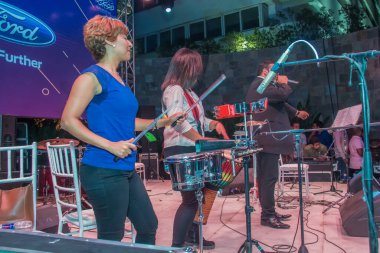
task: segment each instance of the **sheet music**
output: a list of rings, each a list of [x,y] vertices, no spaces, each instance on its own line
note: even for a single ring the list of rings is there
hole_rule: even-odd
[[[362,105],[360,104],[357,105],[339,110],[331,127],[343,127],[351,125],[356,125],[358,121],[361,114],[362,109]]]

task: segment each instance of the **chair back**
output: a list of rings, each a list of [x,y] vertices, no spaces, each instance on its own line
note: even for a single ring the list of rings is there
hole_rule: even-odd
[[[47,150],[51,171],[54,191],[60,223],[59,226],[62,226],[61,222],[63,218],[65,210],[70,209],[69,213],[75,210],[78,214],[79,228],[82,234],[83,228],[83,222],[81,202],[81,190],[79,179],[78,177],[77,160],[75,152],[74,142],[71,141],[69,144],[51,145],[49,141],[47,144]],[[59,227],[58,233],[62,233],[62,228]]]
[[[0,185],[10,185],[13,183],[31,183],[32,195],[32,205],[33,215],[32,213],[33,230],[36,230],[37,183],[37,143],[33,142],[31,145],[4,147],[0,147],[0,159],[1,157],[0,170],[1,174],[0,181]],[[13,219],[14,213],[5,213],[2,211],[9,212],[17,212],[14,208],[20,207],[21,199],[15,199],[17,201],[13,207],[11,203],[2,203],[2,200],[7,191],[0,190],[0,212],[2,221],[8,214]],[[10,191],[13,191],[20,188],[17,188]],[[24,203],[28,203],[27,199]],[[31,208],[27,206],[26,209]],[[18,196],[22,196],[19,193]]]

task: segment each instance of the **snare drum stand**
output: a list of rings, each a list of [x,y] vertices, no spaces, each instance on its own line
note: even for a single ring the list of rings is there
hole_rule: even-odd
[[[203,218],[202,207],[202,203],[203,195],[202,188],[198,188],[196,191],[196,196],[198,203],[198,219],[199,225],[198,223],[199,229],[199,247],[200,253],[203,253]]]

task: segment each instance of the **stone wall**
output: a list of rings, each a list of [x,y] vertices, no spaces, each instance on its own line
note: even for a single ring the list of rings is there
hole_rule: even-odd
[[[291,79],[300,81],[300,84],[294,86],[294,92],[288,101],[294,105],[301,103],[305,105],[308,95],[310,99],[310,110],[315,113],[320,112],[329,125],[336,114],[337,110],[360,103],[360,89],[357,82],[357,75],[353,73],[353,87],[348,87],[349,73],[349,65],[345,60],[326,63],[321,63],[319,67],[315,64],[293,66],[284,68],[283,72]],[[223,73],[228,77],[203,103],[206,109],[211,111],[214,106],[230,103],[238,103],[245,100],[245,96],[251,81],[255,78],[258,63],[266,59],[272,59],[277,60],[286,48],[280,47],[240,53],[206,55],[203,57],[205,68],[204,74],[195,89],[199,95]],[[152,58],[148,59],[138,58],[136,62],[136,94],[141,106],[148,105],[154,105],[158,113],[161,109],[161,92],[160,87],[169,65],[170,58]],[[380,28],[375,28],[325,40],[311,41],[320,56],[331,55],[340,55],[344,53],[360,52],[370,50],[380,50]],[[380,106],[380,57],[369,59],[366,75],[370,99],[371,113],[371,122],[380,121],[380,114],[377,106]],[[304,44],[297,44],[287,62],[298,60],[315,58],[312,50]]]

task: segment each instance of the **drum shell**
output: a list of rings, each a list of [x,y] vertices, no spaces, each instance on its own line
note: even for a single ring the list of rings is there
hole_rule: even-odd
[[[209,152],[205,154],[207,161],[207,166],[205,167],[204,174],[204,181],[207,182],[217,182],[221,180],[222,178],[222,163],[223,163],[225,159],[223,153],[223,151],[216,151],[214,152]]]
[[[204,187],[204,171],[208,165],[207,156],[193,153],[184,154],[172,156],[165,159],[164,162],[165,171],[170,173],[172,184],[172,189],[176,191],[192,191]]]

